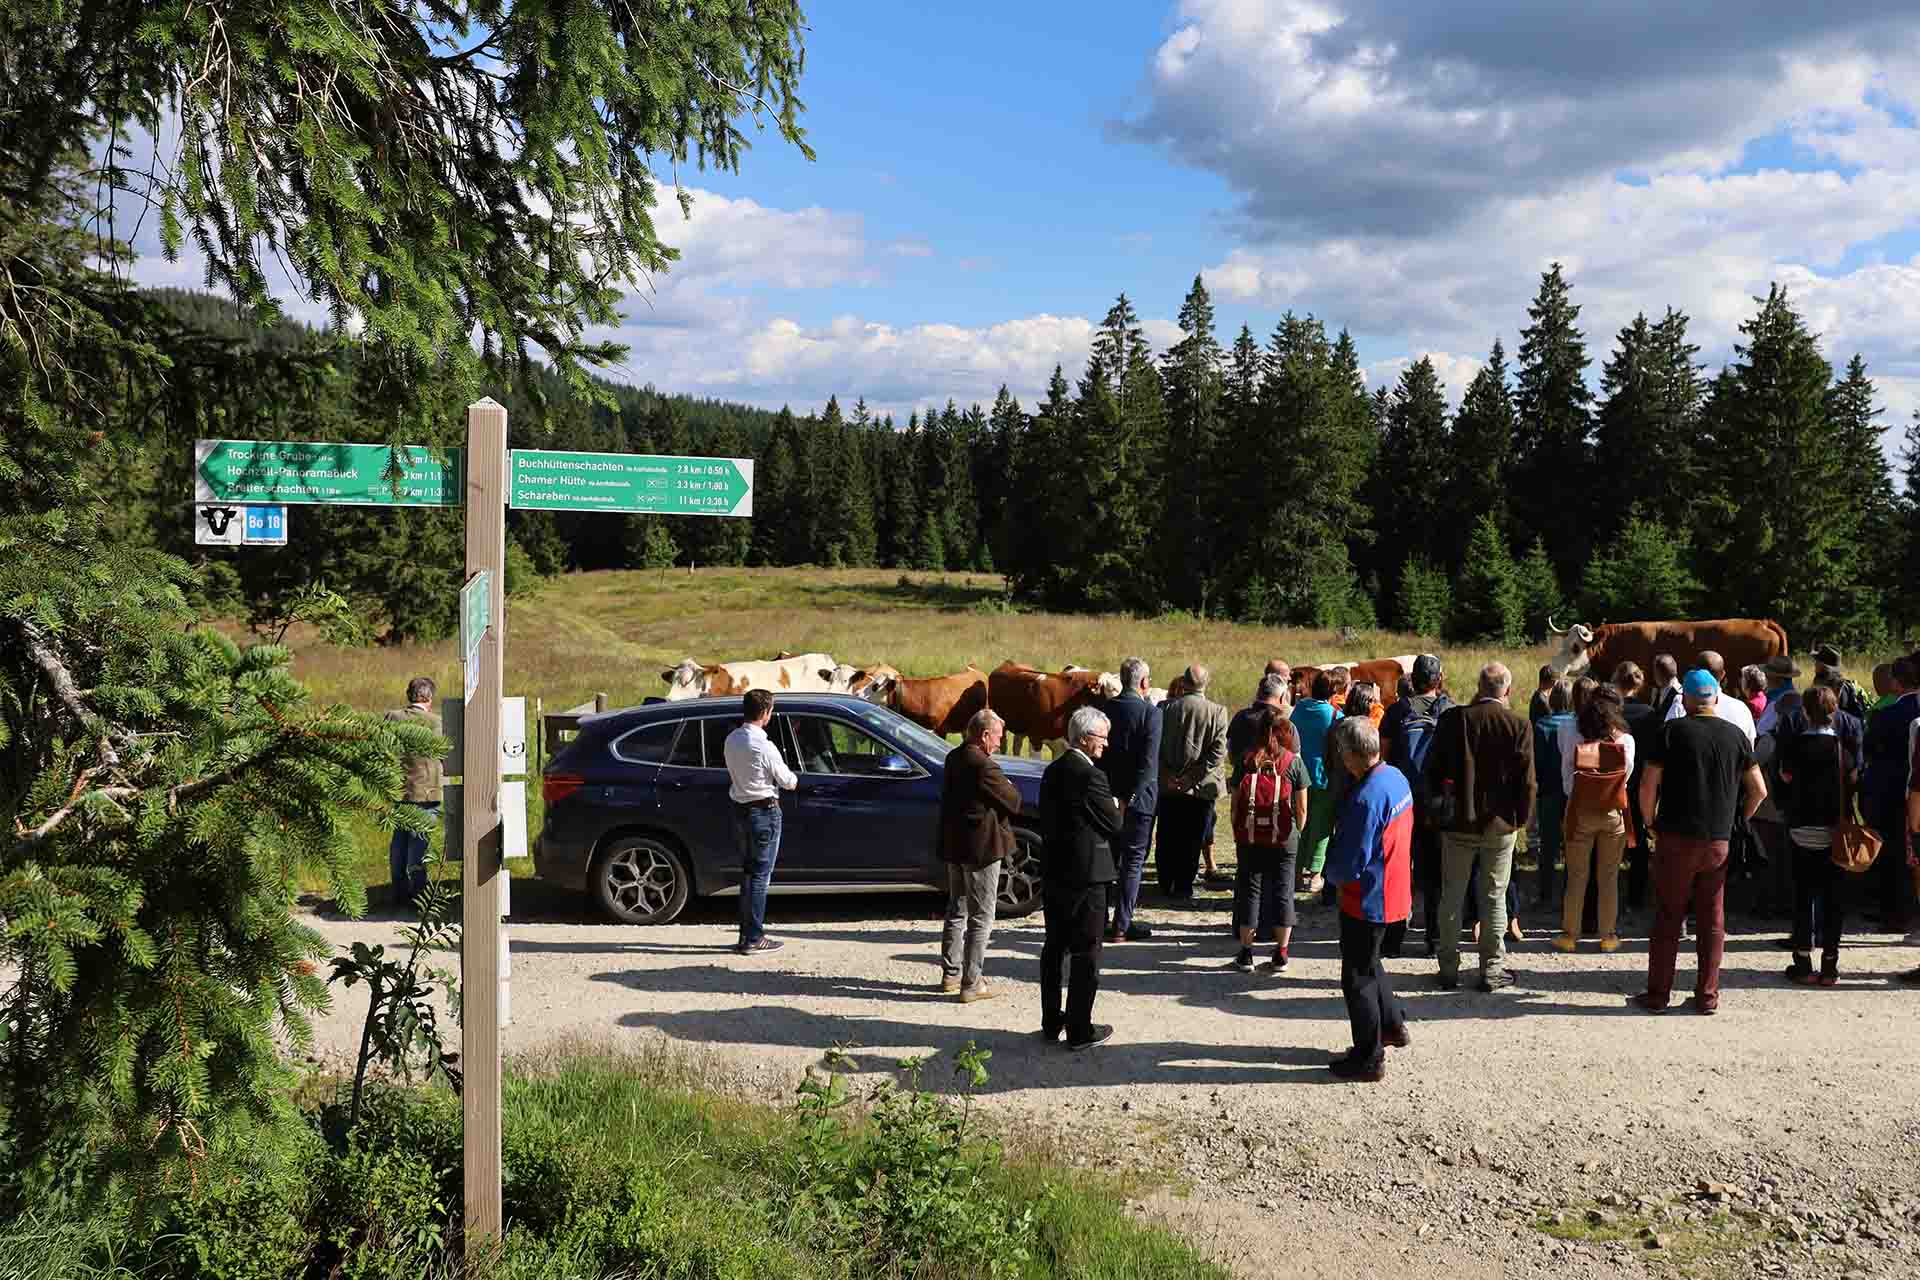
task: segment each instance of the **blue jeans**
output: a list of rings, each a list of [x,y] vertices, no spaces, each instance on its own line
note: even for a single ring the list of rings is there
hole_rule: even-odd
[[[391,839],[389,854],[391,883],[402,902],[409,904],[423,892],[426,886],[425,864],[430,836],[396,829]],[[420,803],[404,801],[400,803],[429,812],[438,821],[440,802]]]
[[[1112,929],[1122,934],[1131,926],[1142,882],[1156,815],[1129,810],[1123,819],[1121,827],[1113,842],[1120,878],[1115,897]]]
[[[740,946],[751,946],[763,939],[768,888],[778,852],[782,829],[782,812],[778,805],[746,806],[735,803],[733,807],[733,829],[742,864],[742,879],[740,895]]]

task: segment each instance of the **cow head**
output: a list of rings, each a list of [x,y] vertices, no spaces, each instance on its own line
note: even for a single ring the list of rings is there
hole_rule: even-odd
[[[1585,672],[1590,664],[1590,648],[1595,638],[1593,630],[1586,625],[1577,623],[1566,629],[1558,628],[1549,616],[1548,627],[1551,634],[1563,637],[1561,651],[1549,662],[1560,675],[1576,676]]]
[[[668,686],[667,701],[702,697],[706,694],[710,681],[708,669],[689,657],[675,667],[662,672],[662,679]]]
[[[1113,699],[1119,697],[1123,690],[1120,676],[1116,673],[1104,672],[1098,675],[1093,686],[1098,696],[1107,699]]]
[[[833,666],[821,668],[817,671],[818,678],[827,686],[827,692],[846,693],[852,692],[853,681],[864,673],[848,664],[841,663]]]
[[[862,671],[854,671],[844,691],[871,702],[883,704],[888,702],[901,677],[897,670],[884,664],[875,664]]]

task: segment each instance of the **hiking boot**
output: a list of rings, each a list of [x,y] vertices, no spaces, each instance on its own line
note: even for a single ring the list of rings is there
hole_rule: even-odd
[[[1231,963],[1231,967],[1243,973],[1252,973],[1254,965],[1252,948],[1243,946],[1236,954]]]
[[[1083,1039],[1068,1039],[1068,1048],[1072,1051],[1081,1051],[1104,1043],[1112,1038],[1115,1029],[1110,1025],[1104,1024],[1095,1024],[1090,1027],[1088,1035]]]
[[[1329,1065],[1330,1071],[1337,1077],[1345,1081],[1371,1083],[1381,1082],[1385,1075],[1384,1055],[1374,1060],[1358,1059],[1349,1054],[1333,1060]]]
[[[1482,973],[1477,988],[1483,993],[1491,993],[1514,986],[1516,980],[1514,974],[1507,970]]]
[[[1578,946],[1578,938],[1562,932],[1551,939],[1551,943],[1554,948],[1565,953],[1571,953],[1576,951]]]
[[[956,995],[961,993],[961,979],[957,976],[943,976],[940,986],[940,993],[948,995]]]
[[[1622,943],[1618,935],[1610,934],[1601,938],[1598,944],[1599,950],[1603,953],[1611,954],[1620,951]]]

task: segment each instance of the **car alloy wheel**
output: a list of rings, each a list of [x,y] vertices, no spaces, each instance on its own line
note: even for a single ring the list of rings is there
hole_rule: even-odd
[[[1041,841],[1037,835],[1025,829],[1015,828],[1014,851],[1003,863],[998,893],[998,915],[1015,916],[1030,913],[1040,905],[1042,886]]]
[[[601,907],[614,919],[629,924],[664,924],[676,918],[684,908],[691,893],[687,869],[675,853],[661,841],[647,837],[628,837],[612,842],[598,860],[595,887]]]

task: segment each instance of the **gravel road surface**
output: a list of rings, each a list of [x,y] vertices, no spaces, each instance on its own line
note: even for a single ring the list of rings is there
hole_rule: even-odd
[[[937,993],[940,902],[928,896],[772,900],[769,929],[786,947],[754,960],[733,955],[732,900],[697,904],[680,923],[648,930],[597,923],[573,900],[538,896],[536,886],[516,886],[509,1053],[572,1037],[637,1045],[664,1036],[714,1053],[743,1090],[777,1103],[833,1049],[846,1070],[880,1076],[910,1055],[949,1051],[971,1039],[993,1052],[987,1108],[1011,1132],[1091,1164],[1170,1171],[1175,1183],[1142,1204],[1246,1277],[1912,1276],[1920,1264],[1920,991],[1893,980],[1920,957],[1889,934],[1850,938],[1838,989],[1801,989],[1783,983],[1779,934],[1740,920],[1729,942],[1719,1016],[1633,1012],[1623,1001],[1644,986],[1646,917],[1628,920],[1620,954],[1557,954],[1538,933],[1513,951],[1519,985],[1495,995],[1436,989],[1416,931],[1391,969],[1412,1016],[1413,1047],[1390,1052],[1389,1078],[1378,1086],[1337,1083],[1325,1065],[1347,1042],[1332,911],[1304,905],[1291,968],[1281,978],[1232,972],[1223,894],[1185,911],[1146,906],[1151,941],[1106,947],[1096,1017],[1118,1027],[1113,1043],[1081,1054],[1037,1041],[1039,915],[1000,923],[987,968],[1003,997],[967,1005]],[[346,990],[320,1025],[321,1055],[344,1058],[355,1046],[365,995]],[[334,943],[393,940],[397,918],[313,918]],[[1691,950],[1683,947],[1681,985],[1691,982]]]

